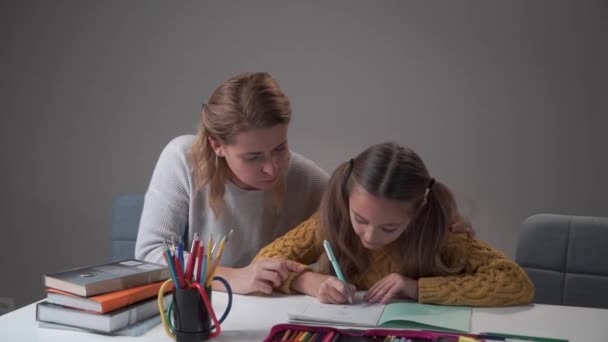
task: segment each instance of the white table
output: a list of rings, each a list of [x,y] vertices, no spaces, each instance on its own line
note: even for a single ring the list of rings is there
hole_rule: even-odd
[[[476,333],[488,331],[548,337],[565,338],[575,342],[608,341],[608,309],[598,309],[534,304],[530,305],[504,308],[474,308],[472,315],[471,332]],[[232,311],[222,326],[222,334],[212,341],[262,341],[274,324],[286,322],[286,312],[303,307],[310,298],[303,296],[287,296],[263,297],[235,295]],[[63,342],[80,341],[128,341],[132,342],[143,341],[172,341],[165,333],[160,324],[140,337],[111,337],[102,335],[45,328],[40,328],[35,320],[35,303],[0,317],[0,341],[59,341]],[[225,293],[213,292],[213,302],[219,316],[225,306],[227,297]]]

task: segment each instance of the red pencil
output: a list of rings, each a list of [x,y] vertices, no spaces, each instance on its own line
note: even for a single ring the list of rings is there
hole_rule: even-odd
[[[192,251],[190,255],[189,256],[187,263],[185,276],[188,281],[192,281],[192,279],[194,268],[194,261],[196,260],[196,256],[198,251],[198,247],[200,242],[199,240],[195,238],[193,242],[193,246],[191,250]]]
[[[186,288],[186,284],[184,278],[184,274],[182,268],[178,259],[176,255],[174,255],[173,258],[174,263],[176,267],[175,266],[175,271],[176,271],[180,287],[180,288],[184,289]]]

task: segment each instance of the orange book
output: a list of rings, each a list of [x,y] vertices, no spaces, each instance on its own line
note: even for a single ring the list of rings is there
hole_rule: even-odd
[[[90,297],[84,297],[52,288],[47,288],[47,302],[50,303],[101,314],[113,311],[141,301],[153,297],[157,296],[159,290],[163,282],[154,283],[107,293]],[[172,291],[172,286],[168,286],[165,292]]]

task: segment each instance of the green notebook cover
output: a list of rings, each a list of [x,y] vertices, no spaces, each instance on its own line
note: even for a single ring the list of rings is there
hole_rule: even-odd
[[[391,328],[437,330],[456,332],[468,332],[470,328],[471,308],[467,307],[446,306],[422,304],[411,302],[398,302],[385,305],[377,304],[360,303],[352,305],[341,305],[323,304],[313,299],[305,309],[299,312],[288,313],[289,322],[322,325],[334,325],[358,327],[374,327]]]
[[[393,328],[424,329],[429,330],[442,330],[462,332],[468,332],[470,327],[471,307],[447,306],[433,305],[414,303],[393,303],[386,306],[378,322],[378,327]]]

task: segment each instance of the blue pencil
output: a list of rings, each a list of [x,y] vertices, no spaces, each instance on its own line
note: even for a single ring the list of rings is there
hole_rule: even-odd
[[[183,240],[180,238],[178,245],[178,259],[180,263],[181,266],[185,269],[186,269],[186,265],[184,263],[184,247]]]
[[[168,246],[165,244],[165,249],[164,253],[170,272],[173,283],[176,288],[180,288],[178,279],[172,262],[173,258],[172,259],[171,253]]]

